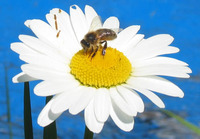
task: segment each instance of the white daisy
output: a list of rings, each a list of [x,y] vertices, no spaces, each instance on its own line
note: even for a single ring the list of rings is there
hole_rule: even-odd
[[[80,42],[91,28],[91,24],[98,15],[92,7],[88,6],[85,7],[85,14],[78,6],[74,5],[70,7],[70,15],[63,11],[57,8],[50,11],[46,16],[48,24],[40,20],[35,19],[26,21],[25,25],[31,29],[37,37],[25,35],[20,35],[19,39],[23,42],[11,43],[11,49],[20,55],[19,58],[27,63],[21,66],[22,72],[17,75],[13,78],[13,82],[23,82],[37,80],[43,80],[33,88],[35,94],[41,96],[53,96],[49,103],[43,109],[38,118],[38,124],[44,127],[48,125],[58,118],[64,111],[68,110],[71,114],[75,115],[84,110],[85,123],[90,130],[95,133],[99,133],[102,129],[104,124],[108,118],[110,116],[117,126],[124,131],[129,131],[133,129],[134,121],[137,112],[144,112],[144,104],[137,92],[141,93],[147,97],[160,108],[165,108],[164,104],[160,98],[152,92],[164,94],[170,96],[183,98],[184,94],[181,89],[171,82],[157,75],[184,78],[189,78],[190,69],[186,63],[178,60],[160,55],[176,53],[180,50],[170,45],[173,40],[172,36],[165,34],[158,35],[145,39],[143,34],[136,34],[141,26],[131,26],[117,33],[117,38],[109,42],[104,57],[100,48],[93,58],[83,51]],[[99,18],[95,22],[94,31],[100,28],[115,29],[119,29],[119,20],[115,17],[110,17],[102,24]]]

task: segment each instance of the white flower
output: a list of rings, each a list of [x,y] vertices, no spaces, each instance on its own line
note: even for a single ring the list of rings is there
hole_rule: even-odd
[[[58,118],[64,111],[68,110],[71,114],[75,115],[84,110],[84,116],[87,127],[94,133],[99,133],[102,129],[104,124],[108,118],[110,116],[117,126],[124,131],[129,131],[133,129],[134,121],[134,117],[138,112],[144,112],[144,104],[137,92],[141,93],[147,97],[160,108],[165,108],[164,104],[160,98],[152,92],[156,92],[170,96],[183,98],[184,94],[181,89],[171,82],[157,75],[184,78],[189,78],[190,69],[186,63],[178,60],[160,55],[176,53],[180,50],[170,45],[173,40],[172,36],[165,34],[158,35],[145,39],[143,34],[136,34],[141,26],[131,26],[123,30],[117,34],[117,38],[109,42],[104,57],[99,50],[96,55],[92,58],[83,52],[80,42],[88,32],[93,19],[98,15],[91,6],[85,6],[85,15],[78,6],[75,5],[70,8],[70,16],[65,12],[59,9],[53,9],[46,16],[48,24],[40,20],[28,20],[24,24],[31,29],[38,38],[26,35],[20,35],[19,39],[23,42],[11,43],[11,49],[20,55],[20,59],[28,63],[21,66],[22,72],[17,75],[13,78],[13,82],[23,82],[37,80],[42,80],[34,89],[35,94],[41,96],[54,96],[41,112],[38,119],[38,124],[45,127]],[[97,24],[96,29],[100,28],[119,29],[119,20],[115,17],[110,17],[102,25],[100,20],[96,20]]]

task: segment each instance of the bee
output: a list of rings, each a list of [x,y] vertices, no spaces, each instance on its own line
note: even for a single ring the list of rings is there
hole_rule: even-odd
[[[113,40],[117,38],[117,35],[115,31],[111,29],[101,28],[98,27],[102,27],[100,17],[98,16],[93,19],[93,20],[90,27],[90,30],[84,37],[80,42],[83,48],[85,53],[89,52],[91,56],[92,53],[92,59],[95,56],[99,48],[102,47],[102,55],[104,56],[106,52],[107,45],[107,41],[109,41]],[[93,28],[99,28],[99,29],[93,31]]]

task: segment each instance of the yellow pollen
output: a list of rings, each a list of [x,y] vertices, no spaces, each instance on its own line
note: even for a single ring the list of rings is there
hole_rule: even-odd
[[[110,47],[108,47],[104,56],[102,54],[102,48],[99,49],[94,57],[92,58],[90,54],[85,54],[83,50],[78,51],[72,58],[70,65],[71,70],[71,74],[73,74],[77,80],[78,80],[84,85],[93,87],[98,88],[107,87],[105,88],[110,88],[111,86],[115,86],[124,83],[129,78],[131,71],[131,64],[129,60],[123,55],[123,53],[117,50]]]

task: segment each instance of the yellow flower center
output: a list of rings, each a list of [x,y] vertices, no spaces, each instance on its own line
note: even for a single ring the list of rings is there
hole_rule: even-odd
[[[105,87],[108,88],[112,86],[115,86],[124,83],[129,78],[131,71],[131,64],[127,58],[123,55],[123,53],[117,50],[110,47],[108,47],[104,56],[102,54],[102,48],[99,49],[94,57],[92,58],[90,54],[85,54],[83,50],[78,51],[72,58],[70,65],[71,70],[71,74],[73,74],[77,80],[79,80],[83,85],[90,86],[97,88]]]

